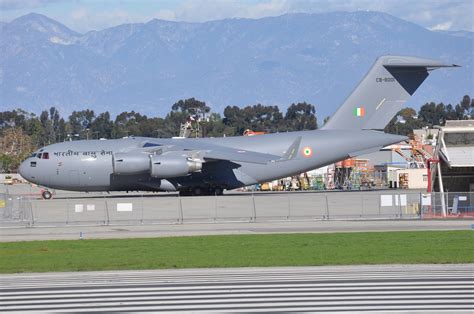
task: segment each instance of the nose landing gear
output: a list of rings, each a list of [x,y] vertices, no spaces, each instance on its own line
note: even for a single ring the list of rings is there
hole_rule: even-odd
[[[41,193],[42,198],[48,200],[52,198],[52,194],[51,192],[47,190],[43,190]]]

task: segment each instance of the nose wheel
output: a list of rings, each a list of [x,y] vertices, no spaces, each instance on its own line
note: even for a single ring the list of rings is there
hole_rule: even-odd
[[[48,200],[52,198],[52,194],[51,192],[47,190],[43,190],[41,194],[42,198]]]

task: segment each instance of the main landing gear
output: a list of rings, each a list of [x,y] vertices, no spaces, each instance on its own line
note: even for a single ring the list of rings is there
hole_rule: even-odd
[[[183,190],[179,191],[179,195],[182,196],[202,196],[219,195],[223,195],[224,189],[221,187],[203,187],[198,186],[185,190]]]

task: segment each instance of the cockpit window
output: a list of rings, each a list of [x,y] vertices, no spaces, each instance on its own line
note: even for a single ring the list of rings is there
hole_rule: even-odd
[[[35,156],[40,159],[42,158],[42,153],[39,153]]]
[[[43,154],[42,152],[42,159],[49,159],[49,153],[48,152],[44,152]]]
[[[37,154],[36,153],[32,153],[30,157],[34,158],[34,156],[35,158]]]
[[[162,146],[162,145],[154,143],[153,143],[148,142],[144,144],[143,147],[151,147]]]

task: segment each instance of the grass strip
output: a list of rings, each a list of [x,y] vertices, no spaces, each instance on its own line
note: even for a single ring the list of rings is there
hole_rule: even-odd
[[[474,263],[474,231],[460,231],[375,232],[357,233],[295,234],[231,235],[155,238],[35,241],[0,243],[0,273],[110,270],[141,269],[202,268],[286,266],[381,264],[450,263]]]

